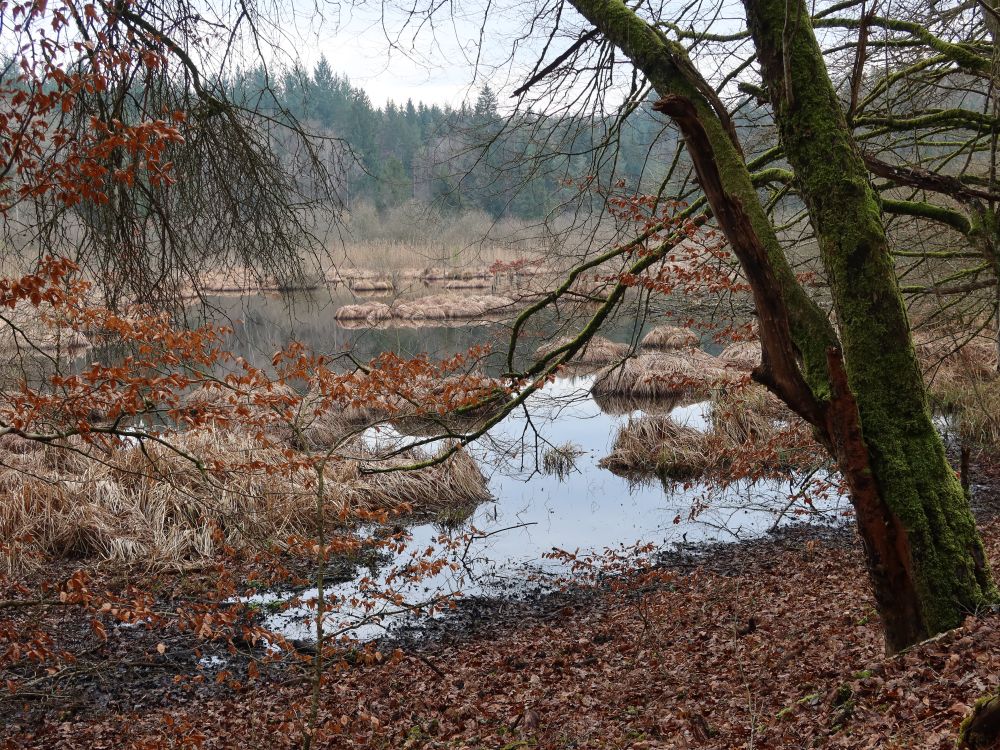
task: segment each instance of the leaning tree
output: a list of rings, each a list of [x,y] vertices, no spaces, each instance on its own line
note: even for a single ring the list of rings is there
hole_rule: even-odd
[[[996,590],[965,492],[946,458],[943,442],[934,426],[885,223],[885,205],[872,181],[880,168],[897,188],[934,173],[920,165],[907,169],[861,152],[858,129],[913,130],[913,118],[897,113],[881,124],[859,115],[862,79],[872,72],[860,50],[870,29],[880,23],[906,38],[889,38],[884,48],[931,49],[967,68],[981,64],[983,45],[947,42],[921,26],[880,18],[860,7],[860,22],[849,17],[825,21],[799,0],[743,0],[747,30],[714,35],[715,41],[750,43],[742,58],[697,57],[681,40],[709,38],[680,24],[683,13],[701,5],[695,3],[673,13],[670,7],[630,6],[619,0],[568,0],[535,7],[531,29],[546,29],[535,65],[519,94],[547,80],[547,94],[533,102],[536,108],[560,95],[551,79],[569,81],[567,98],[579,98],[581,70],[591,75],[583,87],[609,85],[623,55],[634,76],[625,107],[643,101],[634,94],[650,87],[660,97],[654,106],[678,127],[703,195],[686,212],[684,225],[653,227],[635,243],[618,245],[576,267],[562,285],[527,309],[514,325],[512,350],[526,319],[571,290],[578,276],[613,258],[632,258],[622,280],[573,342],[550,352],[518,375],[534,383],[573,356],[599,328],[625,293],[624,280],[649,269],[690,236],[690,228],[712,221],[724,234],[749,283],[759,319],[762,357],[753,375],[804,419],[838,464],[850,493],[888,649],[891,653],[959,624],[966,615],[996,600]],[[796,276],[760,186],[777,175],[804,206],[831,298],[830,311],[821,306]],[[764,154],[746,155],[745,130],[719,95],[739,83],[765,104],[780,142]],[[851,90],[837,93],[816,29],[825,25],[856,34],[846,48],[856,51],[854,75],[838,76]],[[825,11],[858,16],[860,2],[847,1]],[[917,212],[914,200],[899,200],[889,206],[902,214]],[[710,85],[696,63],[712,67],[718,87]],[[875,92],[866,104],[872,110],[888,101]],[[762,176],[760,169],[774,160],[779,165]],[[717,9],[709,9],[707,23],[717,22]],[[652,236],[661,242],[651,250],[644,243]],[[956,117],[933,113],[947,125]],[[563,39],[563,52],[551,51]]]

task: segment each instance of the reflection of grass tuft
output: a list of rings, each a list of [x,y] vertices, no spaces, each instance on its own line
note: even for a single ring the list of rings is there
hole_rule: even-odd
[[[571,442],[568,442],[561,446],[550,446],[543,452],[541,469],[544,474],[557,476],[560,480],[564,478],[575,469],[577,458],[585,453],[583,449]]]

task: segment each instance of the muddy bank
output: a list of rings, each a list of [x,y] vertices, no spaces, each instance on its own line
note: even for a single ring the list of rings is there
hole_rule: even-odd
[[[206,639],[172,623],[159,628],[116,624],[104,617],[106,638],[96,632],[87,618],[69,610],[47,609],[40,614],[54,626],[54,647],[81,655],[53,674],[27,664],[4,675],[24,685],[17,695],[0,695],[0,740],[18,737],[18,747],[88,747],[87,731],[99,731],[103,721],[127,732],[118,722],[133,714],[154,715],[158,712],[198,712],[221,702],[237,701],[260,691],[280,691],[307,683],[309,660],[316,651],[311,643],[291,643],[296,649],[276,652],[241,635],[264,620],[266,608],[256,607],[244,610],[232,609],[232,620],[219,637]],[[525,628],[558,627],[582,613],[597,613],[607,607],[611,588],[621,578],[609,578],[582,585],[567,584],[553,591],[551,580],[516,582],[503,597],[461,599],[445,616],[394,631],[393,636],[371,645],[384,656],[400,650],[404,661],[432,665],[449,649],[514,638]],[[757,566],[774,567],[775,557],[809,544],[841,549],[853,545],[851,530],[806,526],[789,528],[755,541],[704,546],[686,545],[660,551],[654,556],[656,569],[687,575],[699,570],[725,576],[738,576]],[[238,571],[207,565],[184,576],[161,575],[156,609],[164,611],[191,607],[193,591],[215,587],[219,579],[248,576],[252,569]],[[338,670],[348,669],[348,679],[369,678],[372,667],[355,664],[360,652],[341,648],[333,661],[343,660]],[[326,572],[330,583],[351,580],[359,564],[371,564],[361,558],[341,561]],[[57,739],[66,721],[84,733],[78,737]],[[289,559],[290,567],[298,570],[298,589],[304,588],[309,570]],[[106,577],[100,582],[110,588],[120,584]]]
[[[352,653],[332,667],[320,714],[328,746],[438,747],[442,743],[487,747],[526,746],[664,748],[745,746],[752,732],[759,747],[862,747],[892,735],[901,747],[953,748],[954,729],[976,697],[993,685],[1000,662],[1000,630],[991,614],[969,620],[963,628],[896,659],[886,659],[853,525],[795,526],[747,542],[709,545],[679,544],[655,551],[653,567],[637,578],[609,577],[552,591],[534,581],[516,587],[516,597],[460,600],[453,612],[418,629],[401,630],[376,646],[383,660],[366,662]],[[0,740],[20,749],[152,745],[179,728],[204,737],[207,748],[252,747],[265,731],[278,748],[299,746],[301,732],[288,716],[303,715],[309,702],[308,649],[268,661],[266,650],[239,641],[205,640],[175,629],[109,628],[106,642],[97,637],[84,618],[52,608],[41,613],[61,636],[60,645],[83,654],[67,671],[48,676],[40,669],[30,691],[0,700]],[[1000,561],[1000,465],[986,457],[974,465],[973,484],[978,515],[993,565]],[[157,607],[170,611],[228,571],[207,568],[197,573],[161,579]],[[120,587],[123,581],[102,580],[99,586]],[[237,581],[251,571],[228,570]],[[330,575],[346,580],[348,568]]]
[[[383,661],[335,667],[320,706],[321,747],[524,747],[709,748],[758,747],[881,747],[890,736],[898,747],[952,748],[958,723],[979,694],[993,684],[1000,661],[1000,627],[992,614],[969,619],[963,627],[894,659],[884,658],[880,631],[851,531],[793,531],[755,542],[696,551],[675,550],[662,561],[658,577],[634,579],[626,586],[573,589],[503,609],[472,603],[459,632],[446,628],[413,642],[395,641],[404,648],[394,659],[383,647]],[[144,745],[156,747],[162,737],[202,736],[208,748],[251,747],[266,733],[272,748],[297,747],[302,729],[294,720],[307,710],[311,689],[295,666],[283,678],[269,672],[256,680],[212,688],[174,688],[162,701],[109,707],[72,705],[33,725],[7,711],[3,731],[14,747],[53,748]],[[998,560],[1000,535],[994,524],[984,529],[991,559]]]
[[[461,598],[446,616],[397,629],[391,636],[378,643],[384,651],[397,648],[420,653],[433,652],[440,648],[495,637],[527,625],[551,622],[565,616],[568,610],[576,611],[591,607],[599,608],[611,589],[622,582],[621,576],[607,575],[585,582],[569,580],[553,589],[551,579],[512,582],[505,597],[483,597]],[[701,571],[723,576],[739,576],[758,566],[771,570],[776,564],[776,556],[817,545],[831,549],[851,550],[857,542],[853,527],[818,524],[803,524],[780,528],[760,538],[738,542],[719,542],[707,544],[681,543],[654,552],[648,566],[635,559],[636,568],[684,574]]]
[[[597,605],[621,579],[610,575],[582,585],[565,585],[553,591],[545,579],[512,583],[507,598],[462,598],[447,616],[416,625],[401,628],[379,645],[385,649],[397,647],[422,652],[496,636],[531,623],[549,623],[568,607],[576,609]],[[806,523],[779,527],[758,538],[735,542],[696,543],[680,542],[655,550],[650,558],[650,569],[682,574],[708,573],[729,578],[738,578],[759,571],[780,572],[783,556],[810,550],[836,550],[861,564],[859,542],[853,520],[848,516],[841,523]],[[988,531],[1000,555],[1000,458],[985,453],[975,457],[972,472],[973,511],[978,523]],[[951,457],[956,466],[959,458],[956,454]]]

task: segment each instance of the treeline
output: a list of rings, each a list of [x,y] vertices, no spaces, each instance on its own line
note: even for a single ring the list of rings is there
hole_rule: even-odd
[[[334,71],[324,57],[311,71],[299,66],[269,80],[263,68],[240,72],[231,83],[233,98],[257,109],[270,105],[277,113],[292,117],[312,132],[338,140],[329,156],[339,198],[349,207],[368,202],[381,213],[412,200],[452,211],[478,209],[495,218],[538,219],[579,195],[574,183],[592,175],[602,182],[656,190],[676,147],[676,136],[646,107],[637,107],[625,121],[579,116],[550,117],[524,112],[511,119],[504,111],[490,86],[481,87],[475,100],[455,108],[410,100],[376,107],[365,92]]]

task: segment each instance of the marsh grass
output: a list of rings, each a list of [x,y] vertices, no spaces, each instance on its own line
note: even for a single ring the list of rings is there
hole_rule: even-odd
[[[607,365],[620,362],[629,355],[631,349],[628,345],[615,342],[600,336],[594,336],[573,358],[569,364],[592,365]],[[558,349],[573,342],[573,338],[568,336],[558,338],[537,348],[535,356],[539,358],[546,356]]]
[[[55,308],[45,302],[37,306],[19,302],[12,308],[4,308],[0,316],[0,357],[40,354],[50,357],[75,356],[91,348],[93,343],[84,332],[72,328]]]
[[[678,480],[694,478],[703,475],[712,463],[714,458],[708,450],[709,446],[704,434],[692,428],[680,425],[668,416],[644,416],[629,421],[618,430],[610,455],[602,459],[598,464],[617,474],[628,476],[656,473]]]
[[[749,384],[717,390],[712,393],[710,408],[710,430],[702,431],[679,424],[668,415],[646,415],[630,420],[618,430],[610,455],[599,463],[616,473],[633,478],[654,473],[673,480],[711,479],[723,484],[744,478],[759,479],[791,472],[812,470],[827,462],[822,449],[813,439],[806,425],[776,398],[759,385]]]
[[[435,207],[411,202],[380,213],[371,204],[363,203],[354,206],[346,218],[346,233],[341,244],[331,247],[331,254],[342,252],[347,265],[372,269],[388,273],[399,269],[428,267],[467,268],[475,266],[488,266],[498,261],[507,263],[523,259],[550,256],[569,228],[570,216],[550,227],[509,217],[498,220],[479,210],[457,212],[443,211]]]
[[[486,319],[511,313],[514,305],[513,298],[497,295],[467,295],[446,293],[429,295],[408,300],[398,300],[391,305],[375,301],[343,306],[336,311],[335,318],[339,321],[363,321],[371,323],[399,320],[413,322]]]
[[[544,450],[540,467],[543,474],[550,475],[563,479],[576,469],[576,460],[586,452],[579,446],[571,442],[558,446],[549,446]]]
[[[236,548],[282,545],[288,537],[301,537],[317,531],[315,471],[289,460],[288,445],[226,427],[206,427],[169,436],[172,449],[158,443],[108,443],[98,448],[74,438],[62,446],[29,443],[6,436],[0,446],[0,538],[14,542],[2,548],[7,568],[27,565],[39,555],[51,558],[88,558],[121,564],[181,568],[190,561],[214,556],[223,544]],[[425,452],[413,450],[385,459],[356,442],[351,447],[351,457],[331,460],[325,468],[326,501],[330,514],[348,528],[357,518],[380,512],[441,512],[453,505],[477,504],[490,498],[485,479],[473,458],[461,449],[440,463],[412,471],[405,468],[430,456]],[[373,473],[369,470],[388,468],[395,471]],[[187,456],[198,456],[200,467]]]
[[[666,325],[662,325],[654,328],[645,335],[641,342],[641,348],[645,350],[672,350],[698,346],[699,342],[698,335],[689,328]]]
[[[932,404],[937,410],[950,413],[957,417],[959,435],[964,446],[981,449],[994,449],[1000,445],[1000,376],[997,372],[997,354],[994,340],[982,335],[971,335],[938,326],[919,328],[914,332],[915,350],[923,372]]]
[[[759,341],[745,341],[743,342],[735,342],[727,346],[719,355],[718,359],[728,366],[739,370],[750,371],[761,363],[761,345]]]
[[[739,375],[732,370],[726,368],[723,362],[702,350],[694,348],[686,348],[668,352],[648,353],[626,359],[620,363],[609,366],[598,374],[592,387],[594,397],[619,397],[643,399],[668,399],[697,394],[707,394],[714,388],[721,387],[738,379]]]

